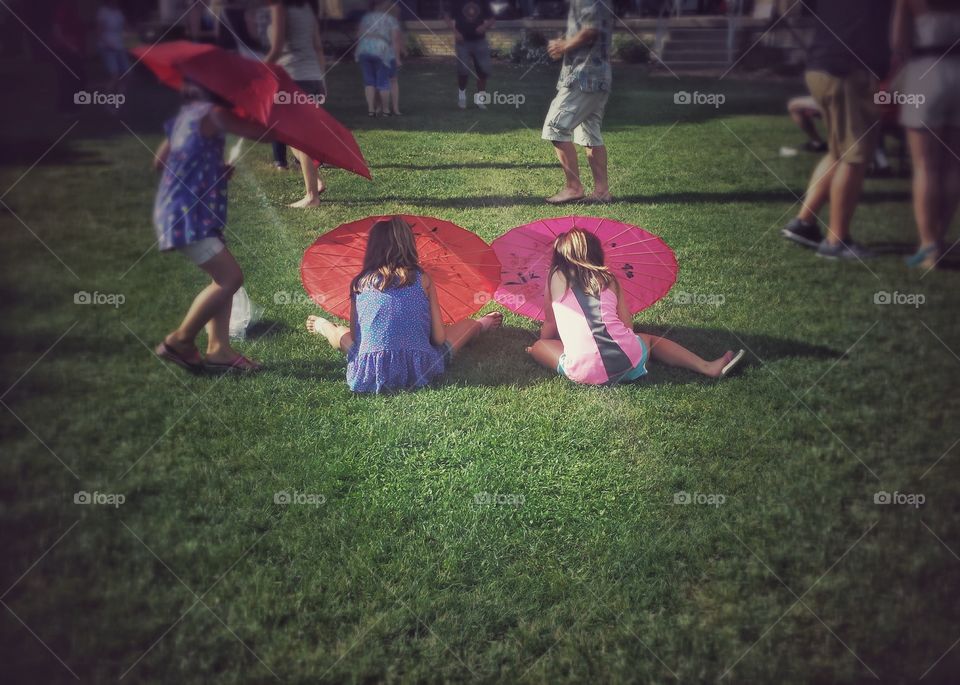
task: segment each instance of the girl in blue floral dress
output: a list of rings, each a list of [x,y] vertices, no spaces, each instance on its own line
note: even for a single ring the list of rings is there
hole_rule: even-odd
[[[419,265],[414,236],[410,226],[398,217],[376,222],[371,228],[361,272],[351,282],[351,327],[339,326],[317,316],[310,316],[305,324],[309,332],[324,336],[331,346],[347,355],[347,382],[352,391],[378,393],[422,387],[443,373],[454,353],[483,332],[500,325],[503,315],[492,313],[477,320],[465,319],[448,326],[443,326],[435,285],[430,277]]]
[[[233,296],[243,283],[243,273],[224,242],[227,208],[227,183],[234,169],[223,162],[225,134],[229,133],[257,140],[271,140],[265,128],[239,118],[230,111],[230,106],[195,84],[186,81],[182,90],[184,103],[177,116],[166,124],[166,138],[155,154],[155,167],[162,175],[153,210],[153,218],[159,248],[163,251],[177,250],[211,277],[211,283],[196,296],[180,326],[169,334],[156,348],[157,355],[190,371],[256,371],[261,367],[232,348],[229,339],[229,327]],[[202,359],[195,338],[205,326],[208,334],[206,357]]]

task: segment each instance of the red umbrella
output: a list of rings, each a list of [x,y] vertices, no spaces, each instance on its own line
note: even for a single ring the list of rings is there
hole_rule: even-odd
[[[678,265],[672,250],[657,236],[639,227],[603,218],[572,216],[537,221],[514,228],[492,242],[492,247],[502,265],[501,284],[494,297],[497,302],[519,314],[538,320],[544,320],[544,295],[546,279],[551,261],[552,244],[557,236],[575,227],[594,233],[602,241],[606,264],[616,276],[632,313],[636,313],[652,305],[669,291],[677,277]]]
[[[309,155],[317,161],[339,167],[370,179],[371,175],[352,133],[302,91],[281,67],[264,63],[214,46],[183,41],[173,41],[132,49],[132,54],[149,67],[164,84],[178,90],[187,78],[233,104],[238,115],[268,128],[281,141]]]
[[[499,281],[501,268],[492,248],[476,235],[450,222],[430,217],[399,214],[413,229],[420,265],[431,277],[436,286],[443,322],[451,324],[476,312],[491,299]],[[373,224],[390,216],[375,216],[344,224],[318,238],[305,252],[301,265],[301,279],[306,292],[323,309],[342,319],[350,319],[350,282],[360,272],[369,232]]]

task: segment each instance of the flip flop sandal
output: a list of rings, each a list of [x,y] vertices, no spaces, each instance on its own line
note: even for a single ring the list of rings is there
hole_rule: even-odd
[[[193,362],[163,341],[154,350],[156,355],[163,360],[176,364],[185,370],[191,373],[198,373],[203,370],[203,365],[201,361]]]
[[[228,362],[205,362],[204,367],[208,372],[220,374],[225,373],[236,372],[246,374],[259,372],[263,366],[241,355],[237,355],[234,359]]]
[[[740,349],[736,354],[731,361],[726,364],[721,371],[721,378],[727,377],[743,359],[745,355],[745,349]]]
[[[547,204],[556,206],[577,203],[583,201],[585,196],[576,197],[570,198],[555,201],[548,198],[545,201]]]

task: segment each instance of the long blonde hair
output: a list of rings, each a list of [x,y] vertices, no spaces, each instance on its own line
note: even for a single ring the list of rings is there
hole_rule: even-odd
[[[351,282],[351,292],[356,293],[367,287],[374,287],[382,291],[390,287],[401,287],[411,284],[422,270],[419,264],[414,234],[410,226],[400,217],[395,216],[375,223],[370,230],[361,272]]]
[[[553,244],[553,254],[549,273],[550,277],[559,272],[566,280],[569,286],[577,286],[592,297],[598,297],[604,289],[617,287],[616,278],[605,265],[604,252],[600,241],[593,233],[573,226],[568,232],[558,235]]]

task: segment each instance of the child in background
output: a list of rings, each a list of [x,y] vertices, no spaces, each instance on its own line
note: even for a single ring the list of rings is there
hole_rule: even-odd
[[[317,316],[309,316],[306,323],[307,331],[325,337],[331,346],[347,355],[347,383],[352,391],[377,393],[420,388],[443,373],[455,353],[481,333],[500,326],[502,314],[492,312],[477,320],[465,319],[448,326],[443,325],[435,286],[429,275],[420,268],[413,231],[400,217],[376,222],[371,229],[361,271],[350,283],[351,319],[350,327],[339,326]]]
[[[104,0],[103,5],[99,8],[96,16],[98,40],[98,48],[109,78],[108,90],[113,93],[123,93],[122,78],[130,68],[130,61],[125,46],[124,38],[125,22],[124,14],[119,6],[119,0]]]
[[[663,363],[692,370],[713,378],[725,376],[744,358],[743,349],[735,354],[731,351],[712,361],[707,361],[674,342],[652,335],[633,333],[631,315],[616,278],[605,265],[602,245],[594,234],[578,227],[556,237],[545,295],[545,320],[539,340],[526,350],[539,363],[578,383],[597,385],[608,385],[635,380],[647,374],[646,361],[650,356]]]
[[[177,116],[165,125],[167,137],[156,152],[154,167],[163,174],[154,204],[153,218],[160,251],[177,250],[210,276],[213,281],[197,295],[179,327],[168,335],[156,348],[156,355],[194,373],[202,370],[252,372],[262,368],[257,364],[230,347],[229,328],[233,296],[243,283],[243,272],[225,245],[224,236],[227,207],[227,182],[232,173],[232,167],[224,164],[223,155],[226,132],[256,140],[272,139],[261,126],[240,119],[230,111],[230,106],[199,86],[187,81],[182,90],[184,103]],[[202,359],[194,341],[205,326],[208,334],[206,358]]]

